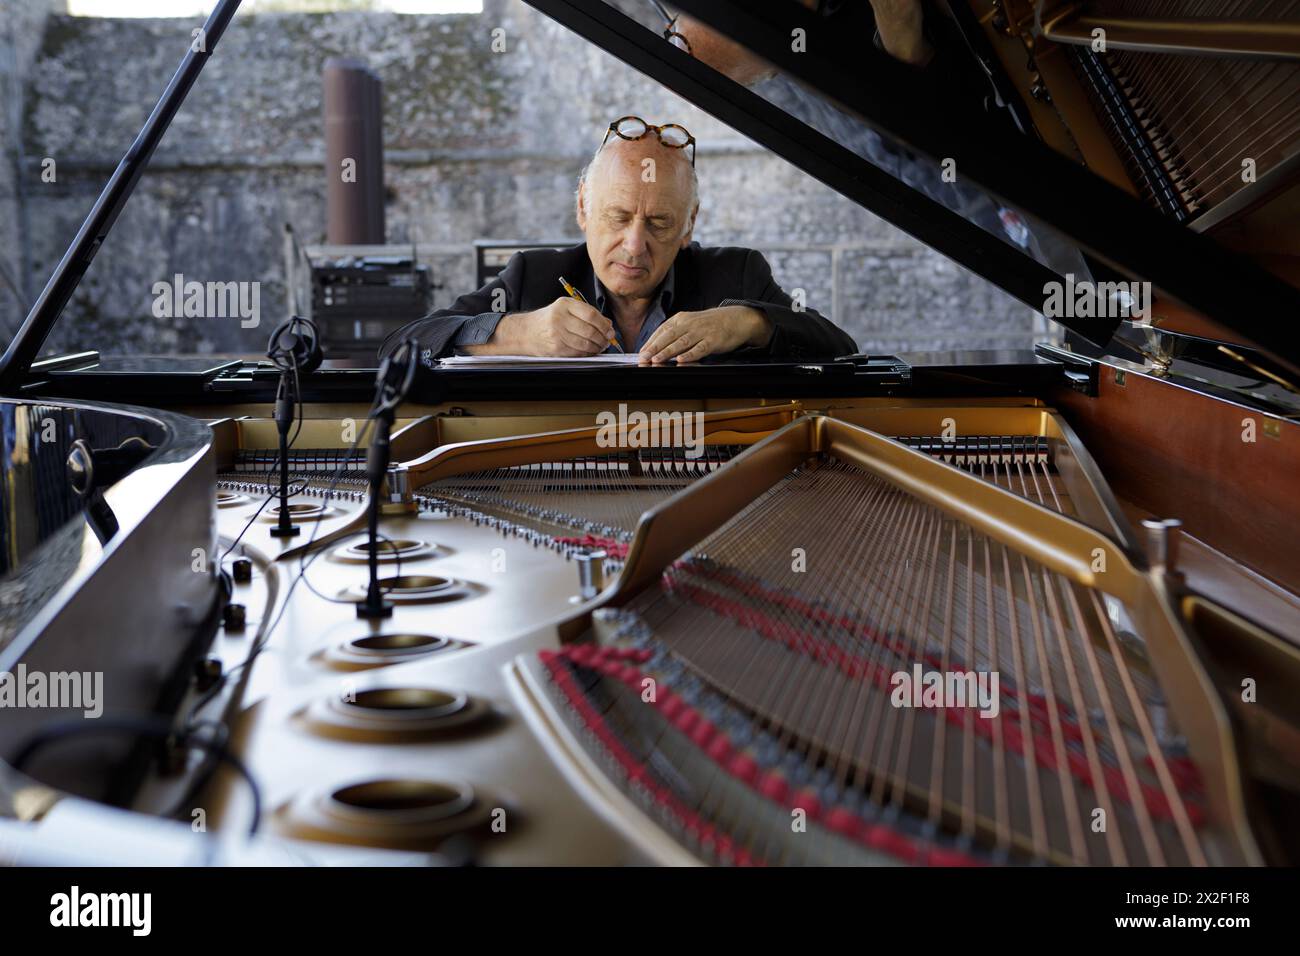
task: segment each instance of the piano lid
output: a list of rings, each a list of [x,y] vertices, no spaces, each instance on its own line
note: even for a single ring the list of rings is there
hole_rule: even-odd
[[[937,59],[923,71],[904,65],[877,48],[868,0],[821,0],[821,13],[793,0],[755,4],[733,0],[675,0],[669,13],[685,13],[776,69],[776,76],[743,86],[702,61],[720,62],[706,50],[697,58],[664,37],[665,21],[650,0],[524,0],[534,7],[742,133],[1091,342],[1106,346],[1121,323],[1126,291],[1135,293],[1139,325],[1165,310],[1199,316],[1202,335],[1250,344],[1293,373],[1300,373],[1300,351],[1289,326],[1300,317],[1300,291],[1254,262],[1160,212],[1046,145],[1034,134],[1027,112],[995,60],[967,42],[970,38],[927,4],[926,15],[936,26]],[[955,0],[950,9],[969,18],[971,5]],[[1100,293],[1083,303],[1083,292]]]
[[[962,48],[945,50],[945,68],[918,72],[874,47],[868,0],[818,0],[816,12],[794,0],[752,4],[730,0],[675,0],[674,5],[777,68],[781,76],[749,90],[663,38],[663,21],[653,0],[524,0],[544,13],[847,196],[1100,347],[1110,343],[1121,320],[1113,313],[1126,297],[1116,283],[1149,282],[1155,301],[1202,319],[1196,334],[1255,345],[1263,359],[1300,378],[1300,351],[1289,327],[1300,314],[1300,292],[1247,258],[1170,219],[1022,131],[1033,128],[992,58]],[[129,198],[155,149],[234,15],[241,0],[217,0],[203,28],[206,43],[200,50],[191,45],[141,131],[115,171],[0,362],[0,394],[17,392],[51,330]],[[1080,309],[1079,290],[1088,288],[1103,292],[1092,299],[1109,307]],[[996,106],[970,110],[971,94]],[[1283,45],[1296,42],[1292,34],[1281,34]]]

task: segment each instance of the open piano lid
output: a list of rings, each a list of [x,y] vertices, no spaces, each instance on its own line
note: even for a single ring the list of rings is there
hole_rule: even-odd
[[[789,0],[750,5],[732,0],[676,0],[674,5],[755,52],[841,114],[876,135],[888,152],[910,154],[909,170],[929,162],[932,172],[951,159],[962,182],[1027,220],[1054,248],[1020,248],[995,226],[975,224],[913,186],[914,177],[898,176],[820,132],[790,112],[738,84],[669,43],[658,33],[602,0],[524,0],[531,5],[860,204],[977,273],[1036,310],[1044,309],[1047,283],[1069,284],[1065,277],[1071,258],[1083,268],[1114,270],[1098,281],[1141,280],[1152,283],[1157,301],[1170,299],[1205,317],[1206,328],[1260,349],[1262,355],[1300,378],[1300,351],[1289,327],[1300,315],[1300,292],[1254,263],[1164,218],[1129,195],[993,116],[974,116],[953,106],[943,88],[879,51],[864,36]],[[158,144],[238,8],[241,0],[217,0],[204,26],[205,46],[189,49],[135,141],[124,156],[17,333],[0,358],[0,394],[19,393],[53,327],[130,196]],[[1119,324],[1118,319],[1055,317],[1058,322],[1099,346],[1107,345]],[[652,5],[620,0],[619,4],[653,15]],[[802,30],[801,45],[790,42],[794,30]]]
[[[1228,341],[1248,343],[1281,367],[1300,375],[1300,348],[1290,326],[1300,319],[1300,291],[1250,260],[1173,221],[1023,131],[1022,108],[1009,97],[997,65],[964,49],[945,53],[967,58],[986,83],[988,99],[1003,104],[984,114],[960,107],[969,90],[944,89],[944,73],[917,72],[874,47],[869,18],[864,29],[846,29],[844,18],[856,4],[845,2],[834,16],[824,17],[792,0],[751,3],[734,0],[675,0],[671,12],[691,15],[777,67],[790,88],[802,91],[802,104],[764,91],[770,80],[749,90],[664,39],[653,5],[635,0],[524,0],[531,5],[836,190],[1042,312],[1053,281],[1068,294],[1074,280],[1150,282],[1156,305],[1174,302],[1204,319],[1204,327]],[[971,214],[971,203],[949,199],[923,179],[940,181],[947,160],[965,191],[983,196],[985,208],[1012,213],[1005,232]],[[1100,347],[1110,343],[1120,318],[1051,316],[1055,321]],[[884,146],[851,148],[818,118],[835,112]],[[1026,227],[1043,242],[1016,242],[1013,232]],[[860,0],[855,27],[870,16],[867,0]],[[880,153],[903,157],[902,162],[882,162]]]

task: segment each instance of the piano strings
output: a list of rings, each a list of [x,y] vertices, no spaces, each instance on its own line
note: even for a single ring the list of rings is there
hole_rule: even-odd
[[[1209,210],[1300,150],[1300,63],[1291,60],[1235,58],[1114,49],[1104,56],[1155,151],[1170,175],[1190,216]],[[1185,3],[1096,3],[1089,9],[1098,16],[1169,17],[1183,18],[1300,20],[1300,1],[1261,3],[1250,0],[1238,0],[1227,7],[1215,0]],[[1254,179],[1243,175],[1243,160],[1254,162]],[[1130,172],[1141,170],[1141,163],[1130,163]],[[1124,136],[1117,130],[1114,139],[1123,144]],[[1148,179],[1145,190],[1156,188]],[[1131,153],[1131,144],[1121,148]]]
[[[1102,595],[1083,589],[849,464],[830,460],[794,473],[666,572],[663,583],[632,605],[687,673],[725,701],[734,732],[736,713],[751,715],[764,770],[788,775],[788,787],[828,793],[887,820],[913,813],[930,832],[948,831],[994,858],[1123,864],[1207,863],[1197,826],[1204,817],[1192,767],[1160,715],[1159,690],[1143,667],[1130,665]],[[917,663],[945,672],[1001,671],[1001,714],[987,721],[970,708],[926,710],[891,706],[888,677]],[[771,855],[771,834],[715,766],[698,796],[697,810],[761,855]],[[806,547],[808,570],[792,570],[791,551]],[[776,850],[777,862],[793,862],[797,840]],[[651,746],[668,745],[663,727]]]

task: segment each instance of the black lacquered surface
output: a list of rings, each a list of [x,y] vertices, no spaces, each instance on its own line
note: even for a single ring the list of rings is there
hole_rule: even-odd
[[[162,428],[148,420],[101,411],[39,403],[1,403],[0,408],[0,469],[4,470],[0,488],[0,576],[21,570],[33,554],[57,537],[69,523],[79,523],[86,501],[74,490],[67,463],[75,442],[80,439],[93,449],[115,450],[127,439],[139,439],[155,447],[162,438]]]

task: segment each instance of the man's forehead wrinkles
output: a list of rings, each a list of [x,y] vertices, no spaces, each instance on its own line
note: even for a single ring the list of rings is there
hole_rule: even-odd
[[[611,185],[624,190],[640,192],[672,189],[676,184],[673,178],[659,175],[643,175],[642,170],[638,167],[633,169],[613,171],[606,179]]]
[[[600,207],[608,211],[635,213],[642,213],[648,218],[675,217],[679,207],[684,206],[689,198],[685,196],[646,195],[641,189],[628,185],[611,187],[604,190],[597,190],[596,200]]]
[[[620,141],[608,143],[598,154],[593,162],[593,172],[599,170],[612,179],[626,177],[640,180],[647,163],[653,163],[659,176],[670,174],[674,177],[690,177],[690,165],[684,151],[665,148],[655,140]]]
[[[652,177],[647,177],[639,165],[625,168],[605,167],[598,169],[593,178],[595,182],[609,189],[631,192],[678,190],[687,191],[689,181],[683,176],[665,176],[657,173]]]

